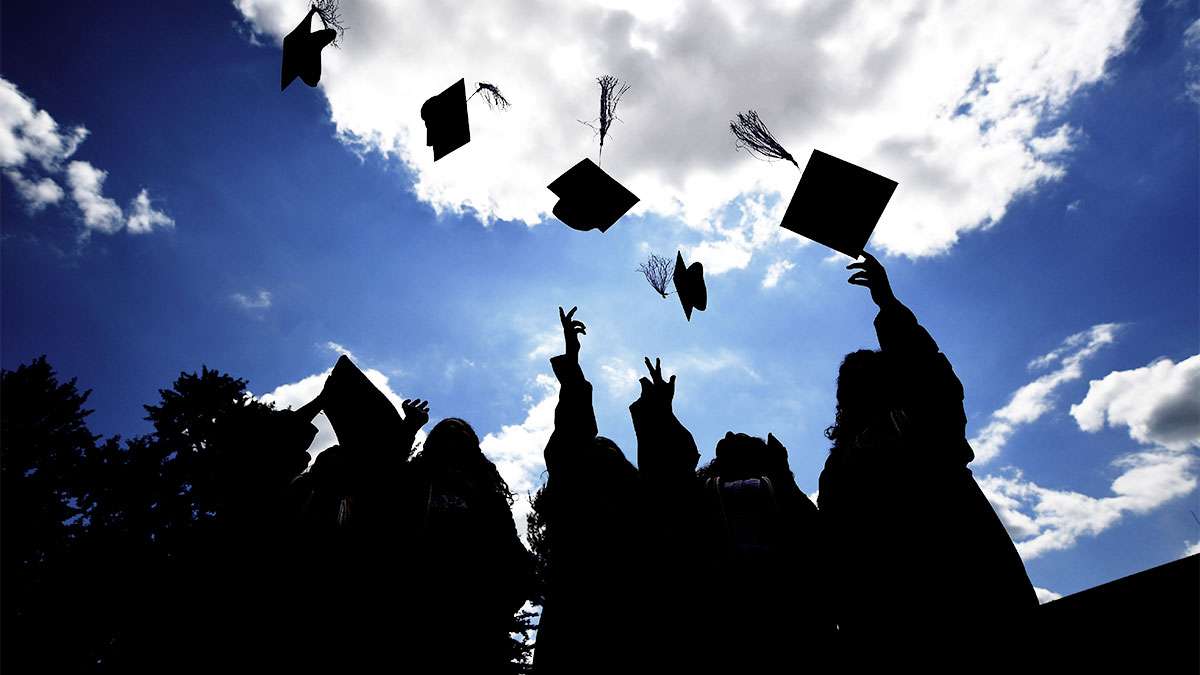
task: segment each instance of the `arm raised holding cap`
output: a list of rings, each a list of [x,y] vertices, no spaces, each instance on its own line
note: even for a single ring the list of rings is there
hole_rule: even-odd
[[[890,401],[898,410],[895,420],[896,424],[907,427],[904,431],[915,433],[949,451],[952,461],[965,465],[975,457],[965,437],[966,416],[963,407],[963,388],[950,363],[927,330],[919,324],[913,312],[896,298],[884,267],[873,255],[864,251],[863,261],[850,264],[847,269],[857,270],[847,281],[851,284],[866,287],[879,310],[874,322],[881,350],[887,357],[893,380],[888,387]]]

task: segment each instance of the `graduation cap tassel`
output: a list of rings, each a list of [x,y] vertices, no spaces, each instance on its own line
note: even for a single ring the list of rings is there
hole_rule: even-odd
[[[468,101],[477,94],[482,94],[481,98],[486,102],[489,108],[493,110],[498,108],[503,111],[507,110],[511,107],[511,103],[507,100],[496,85],[485,82],[478,82],[476,90],[467,99]]]
[[[629,90],[629,84],[621,82],[616,76],[608,75],[596,78],[601,90],[599,125],[599,144],[598,165],[601,164],[604,141],[613,120],[618,119],[614,113],[621,98]]]
[[[744,113],[738,113],[736,120],[730,123],[730,131],[737,140],[737,148],[746,150],[751,154],[766,160],[777,159],[787,160],[799,168],[798,164],[791,154],[775,139],[765,124],[754,110],[750,110]]]
[[[312,0],[312,8],[320,18],[325,27],[336,31],[336,37],[329,43],[336,47],[340,47],[340,40],[346,29],[341,17],[340,0]]]
[[[666,258],[651,254],[646,262],[639,265],[638,271],[642,273],[651,286],[665,299],[669,294],[666,289],[671,282],[674,270],[674,262]]]

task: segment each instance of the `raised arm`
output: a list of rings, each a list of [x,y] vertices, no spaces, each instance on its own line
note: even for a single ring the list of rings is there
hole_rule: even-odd
[[[574,319],[577,306],[566,312],[559,306],[559,316],[564,335],[565,353],[551,358],[551,366],[560,384],[559,400],[555,410],[555,428],[545,450],[546,465],[551,474],[560,474],[579,460],[578,448],[596,436],[598,432],[592,401],[592,386],[586,379],[579,364],[580,335],[586,335],[586,325]]]
[[[699,455],[695,442],[691,434],[676,417],[672,409],[676,378],[673,374],[668,382],[663,380],[660,359],[656,359],[653,366],[647,356],[645,364],[650,373],[650,378],[640,378],[641,396],[629,407],[637,439],[639,472],[645,480],[660,483],[690,483],[694,481],[694,474]]]
[[[963,408],[963,388],[950,363],[926,329],[919,324],[913,312],[896,298],[882,264],[871,254],[863,252],[864,261],[850,264],[846,268],[858,270],[848,279],[848,283],[867,287],[879,311],[874,322],[881,350],[891,356],[897,391],[902,397],[904,412],[911,417],[911,426],[928,441],[948,450],[953,461],[965,464],[975,458],[965,438],[966,417]]]

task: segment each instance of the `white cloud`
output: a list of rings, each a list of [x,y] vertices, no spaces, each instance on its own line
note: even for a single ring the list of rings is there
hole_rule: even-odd
[[[1073,212],[1078,210],[1081,208],[1083,201],[1080,199],[1076,199],[1068,204],[1066,207],[1066,212]]]
[[[67,183],[71,190],[72,197],[82,213],[85,226],[90,230],[95,230],[107,234],[117,233],[123,226],[123,212],[114,200],[103,196],[103,183],[107,176],[107,172],[96,168],[88,162],[80,161],[72,161],[66,168]]]
[[[1051,409],[1054,403],[1053,394],[1061,385],[1082,378],[1082,364],[1104,346],[1113,343],[1120,324],[1097,324],[1088,330],[1070,336],[1056,349],[1033,360],[1028,366],[1032,369],[1042,369],[1057,365],[1056,369],[1019,388],[1005,406],[993,412],[987,425],[970,441],[975,453],[974,465],[982,465],[994,459],[1001,451],[1018,427],[1035,421]]]
[[[143,188],[130,204],[130,211],[126,223],[129,232],[135,234],[151,233],[156,228],[167,228],[174,227],[175,221],[165,213],[154,209],[147,189]]]
[[[61,129],[49,113],[36,107],[34,101],[22,94],[14,84],[0,77],[0,167],[21,167],[31,160],[40,164],[45,171],[52,172],[58,170],[62,161],[73,155],[79,144],[88,136],[88,130],[80,125],[69,130]]]
[[[1181,556],[1182,557],[1187,557],[1193,555],[1200,554],[1200,540],[1196,541],[1198,542],[1192,543],[1185,542],[1185,548]]]
[[[50,205],[58,203],[64,195],[63,189],[52,179],[46,176],[36,181],[28,180],[17,169],[6,169],[5,173],[26,203],[27,208],[31,213],[35,213]]]
[[[1063,596],[1062,595],[1051,590],[1039,587],[1035,587],[1034,589],[1038,599],[1039,603],[1044,604],[1060,598]]]
[[[604,382],[609,393],[614,399],[632,399],[637,393],[639,389],[638,380],[642,375],[625,361],[617,358],[609,358],[600,364],[600,379]]]
[[[1197,487],[1196,458],[1189,448],[1200,444],[1200,424],[1196,396],[1200,388],[1200,354],[1176,365],[1165,358],[1137,370],[1113,372],[1101,380],[1092,381],[1086,399],[1070,409],[1082,430],[1095,431],[1107,424],[1129,426],[1132,438],[1152,447],[1118,456],[1109,465],[1116,473],[1107,496],[1095,497],[1074,491],[1043,487],[1014,468],[978,479],[981,487],[1008,530],[1024,560],[1030,560],[1052,551],[1070,549],[1081,537],[1097,535],[1119,523],[1126,515],[1142,515],[1191,492]],[[1018,425],[1031,423],[1051,409],[1053,391],[1064,382],[1081,378],[1083,362],[1104,345],[1112,342],[1118,324],[1102,324],[1068,338],[1058,348],[1029,362],[1030,369],[1057,368],[1018,390],[1005,408],[994,413],[991,422],[973,443],[986,451],[985,460],[994,457]]]
[[[269,308],[272,303],[272,294],[266,290],[260,290],[255,294],[249,295],[238,292],[231,295],[233,302],[243,309],[248,310],[260,310]]]
[[[1151,450],[1121,456],[1111,464],[1122,471],[1111,483],[1111,496],[1093,497],[1074,491],[1050,489],[1024,479],[1020,471],[1013,470],[1004,475],[990,475],[979,479],[979,483],[1011,535],[1022,558],[1029,561],[1051,551],[1069,549],[1083,536],[1095,536],[1117,524],[1125,514],[1144,514],[1195,489],[1197,482],[1192,455],[1165,450]]]
[[[150,233],[157,228],[174,227],[174,220],[164,212],[154,209],[148,190],[143,188],[130,204],[128,218],[114,199],[104,196],[102,187],[108,173],[85,161],[72,161],[63,168],[62,164],[74,154],[89,132],[82,125],[66,130],[62,129],[47,111],[38,109],[34,101],[19,91],[15,84],[0,77],[0,166],[26,204],[31,214],[63,201],[64,189],[49,175],[36,180],[27,179],[25,173],[31,173],[30,163],[36,163],[43,172],[59,176],[68,186],[73,201],[78,208],[85,228],[81,235],[81,242],[93,232],[114,234],[125,228],[132,234]]]
[[[642,198],[637,212],[677,218],[692,230],[686,245],[712,274],[745,267],[756,251],[783,241],[802,241],[777,227],[781,208],[793,192],[799,172],[785,163],[767,165],[735,151],[727,122],[740,110],[755,108],[802,163],[814,146],[899,180],[900,186],[877,229],[872,245],[891,253],[922,257],[947,251],[963,233],[995,225],[1016,198],[1062,176],[1075,132],[1057,119],[1074,94],[1104,77],[1107,61],[1125,49],[1137,16],[1137,0],[1069,0],[1050,6],[1036,0],[995,3],[800,3],[623,2],[616,0],[564,3],[506,0],[457,4],[452,11],[431,3],[364,0],[343,6],[350,30],[340,50],[324,50],[322,86],[338,136],[357,151],[380,151],[412,169],[415,195],[441,212],[468,212],[487,224],[498,218],[534,224],[547,217],[555,198],[543,187],[582,156],[596,156],[595,138],[576,120],[593,118],[598,96],[594,77],[612,72],[632,84],[605,148],[604,167]],[[504,114],[471,101],[472,142],[434,165],[419,112],[422,102],[460,77],[498,83],[514,103]],[[235,0],[253,29],[278,42],[303,15],[292,0]],[[756,200],[771,204],[768,237],[758,235],[752,222],[723,215]]]
[[[1095,432],[1106,426],[1128,426],[1130,437],[1144,444],[1154,444],[1178,450],[1200,445],[1200,354],[1178,363],[1164,358],[1137,369],[1111,372],[1101,379],[1091,381],[1084,400],[1070,408],[1070,413],[1084,431]]]
[[[498,470],[517,497],[513,507],[513,516],[519,533],[524,541],[526,516],[532,510],[527,495],[533,492],[541,482],[542,474],[545,470],[544,448],[554,430],[554,411],[558,398],[558,382],[549,375],[539,374],[534,381],[539,397],[528,409],[524,421],[518,424],[504,425],[500,431],[486,434],[481,441],[481,449],[488,458],[496,464]]]
[[[777,286],[783,274],[794,267],[794,263],[787,260],[779,260],[770,265],[762,281],[762,288],[767,289],[773,288]]]
[[[1200,104],[1200,64],[1190,58],[1185,67],[1187,76],[1185,82],[1185,95],[1195,103]],[[1184,46],[1193,49],[1200,49],[1200,19],[1196,19],[1185,31],[1183,37]]]

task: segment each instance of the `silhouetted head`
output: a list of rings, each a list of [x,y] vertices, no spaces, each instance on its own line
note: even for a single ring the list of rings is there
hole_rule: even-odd
[[[841,365],[837,380],[837,406],[834,424],[825,430],[825,436],[834,442],[835,447],[862,444],[864,433],[889,418],[889,412],[894,408],[892,391],[893,385],[890,361],[884,353],[871,350],[860,350],[847,354]]]
[[[485,485],[511,503],[512,495],[493,463],[482,453],[478,436],[469,423],[459,418],[446,418],[435,425],[426,438],[421,451],[414,459],[414,463],[425,470],[427,476],[454,473],[464,475],[469,482]]]
[[[714,460],[700,470],[701,477],[705,479],[718,476],[724,481],[744,479],[765,476],[780,478],[791,475],[787,460],[787,449],[770,433],[765,441],[761,438],[742,433],[735,433],[730,431],[717,443]]]
[[[423,447],[423,453],[429,459],[445,465],[456,465],[471,460],[477,455],[481,454],[479,438],[469,423],[459,418],[446,418],[435,425],[428,435]]]

